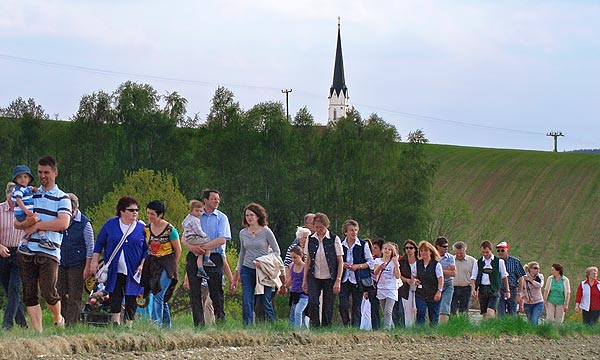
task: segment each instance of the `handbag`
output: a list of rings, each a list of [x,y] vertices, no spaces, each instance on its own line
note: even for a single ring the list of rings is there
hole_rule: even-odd
[[[367,278],[362,278],[360,279],[361,283],[364,288],[369,288],[374,287],[374,282],[372,276],[369,275]]]
[[[115,248],[112,253],[108,261],[99,269],[95,275],[95,278],[98,283],[105,283],[108,279],[108,273],[109,267],[114,258],[116,254],[120,249],[125,241],[126,237],[131,233],[130,231],[136,222],[133,222],[128,228]]]

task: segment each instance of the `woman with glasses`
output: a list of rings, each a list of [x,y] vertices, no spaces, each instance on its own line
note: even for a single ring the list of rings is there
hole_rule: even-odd
[[[141,275],[148,249],[145,239],[144,222],[138,221],[139,205],[136,199],[132,197],[126,196],[120,198],[116,206],[116,216],[106,221],[99,233],[94,248],[91,266],[93,273],[97,272],[100,255],[104,252],[104,258],[106,262],[115,251],[115,256],[110,264],[105,289],[109,292],[110,300],[110,309],[115,323],[120,324],[122,302],[125,297],[125,319],[127,323],[134,320],[135,312],[137,307],[136,297],[141,294],[143,289],[138,282],[133,279],[136,274]],[[123,238],[124,240],[121,246],[116,248]]]
[[[416,316],[415,293],[417,288],[416,283],[416,279],[417,271],[416,267],[418,256],[417,243],[409,239],[404,242],[404,256],[400,259],[399,263],[401,275],[401,279],[403,284],[399,290],[399,294],[402,300],[402,305],[404,309],[405,323],[406,327],[412,326],[415,322]]]
[[[554,322],[558,324],[562,324],[564,320],[564,313],[568,310],[568,306],[570,299],[571,291],[569,279],[563,274],[563,266],[559,263],[553,263],[551,269],[552,276],[549,277],[545,287],[544,300],[546,307],[546,319],[550,322]]]
[[[544,302],[542,294],[542,289],[544,282],[544,276],[540,273],[539,264],[536,262],[529,262],[527,266],[526,274],[523,279],[523,284],[521,290],[521,297],[523,305],[523,309],[532,325],[537,325],[544,308]]]

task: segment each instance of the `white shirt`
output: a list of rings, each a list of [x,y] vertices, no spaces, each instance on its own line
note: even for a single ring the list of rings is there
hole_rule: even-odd
[[[508,272],[507,274],[505,263],[503,259],[499,259],[499,271],[502,279],[508,277]],[[494,255],[492,254],[489,259],[483,258],[484,264],[483,268],[486,269],[486,268],[491,269],[493,268],[491,264],[494,259]],[[476,261],[473,266],[472,271],[471,280],[476,280],[478,275],[478,261]],[[481,285],[491,285],[490,279],[488,274],[483,273],[481,280]]]

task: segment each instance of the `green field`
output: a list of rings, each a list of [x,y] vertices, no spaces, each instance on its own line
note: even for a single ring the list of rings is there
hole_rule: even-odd
[[[509,242],[512,254],[520,258],[523,262],[538,261],[547,277],[550,273],[550,265],[555,262],[562,263],[573,287],[577,286],[577,281],[584,277],[583,270],[588,266],[599,266],[600,242],[600,191],[598,187],[600,180],[600,156],[591,154],[546,152],[463,147],[440,145],[427,145],[426,153],[439,162],[434,188],[443,191],[451,201],[467,203],[473,214],[473,221],[458,229],[456,238],[449,239],[451,243],[458,240],[464,240],[470,248],[469,254],[477,255],[479,242],[486,239],[496,243],[502,241]]]

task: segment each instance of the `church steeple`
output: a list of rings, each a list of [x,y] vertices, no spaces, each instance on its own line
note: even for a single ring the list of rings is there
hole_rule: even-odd
[[[337,43],[334,68],[333,81],[329,93],[329,101],[328,122],[346,116],[348,109],[348,90],[345,81],[342,50],[341,39],[340,19],[338,16],[338,26]]]

